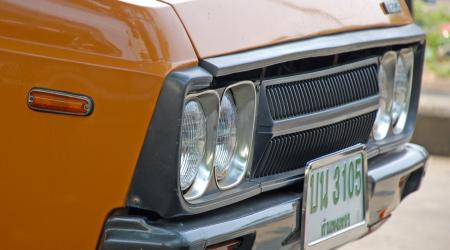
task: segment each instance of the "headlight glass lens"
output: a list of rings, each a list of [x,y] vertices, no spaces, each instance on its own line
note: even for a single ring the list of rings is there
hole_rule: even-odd
[[[217,130],[217,139],[215,151],[215,160],[214,162],[216,179],[220,181],[224,178],[227,172],[230,167],[230,162],[232,158],[235,151],[236,145],[236,132],[237,114],[236,107],[231,91],[227,91],[223,96],[220,106],[220,112]]]
[[[180,185],[182,190],[188,189],[193,182],[199,170],[199,165],[205,153],[206,133],[206,119],[201,104],[197,101],[191,100],[186,103],[184,109],[182,120],[181,135],[181,154],[180,177]]]
[[[380,86],[380,99],[379,108],[373,129],[373,136],[375,140],[380,140],[384,139],[387,135],[389,131],[391,124],[391,114],[393,94],[393,88],[395,76],[395,68],[397,60],[397,55],[394,51],[390,51],[385,53],[381,61],[378,75],[378,79]]]
[[[412,49],[408,48],[409,49],[402,49],[399,54],[397,61],[395,75],[394,94],[393,98],[392,115],[393,132],[397,134],[402,132],[406,124],[407,116],[409,108],[409,104],[411,92],[411,88],[413,75],[413,71],[414,57]]]
[[[222,96],[219,111],[215,152],[214,167],[215,179],[217,187],[221,190],[226,190],[237,186],[244,178],[248,167],[253,137],[254,129],[256,94],[253,81],[242,81],[232,85],[227,88]]]

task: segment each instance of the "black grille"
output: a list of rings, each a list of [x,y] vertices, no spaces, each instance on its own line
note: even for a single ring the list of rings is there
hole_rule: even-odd
[[[267,86],[266,91],[270,111],[273,119],[278,120],[298,116],[323,110],[366,98],[378,94],[377,67],[376,63],[346,71],[319,77]]]
[[[360,143],[366,143],[370,135],[371,131],[376,115],[376,111],[333,124],[296,133],[275,137],[271,139],[258,165],[252,171],[254,178],[262,177],[277,174],[304,167],[308,161],[312,160],[319,157],[351,146]]]

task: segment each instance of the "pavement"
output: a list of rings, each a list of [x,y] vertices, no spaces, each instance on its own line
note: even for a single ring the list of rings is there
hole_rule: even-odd
[[[437,77],[425,68],[422,83],[422,88],[415,132],[412,140],[413,142],[424,146],[432,154],[446,156],[450,156],[450,78],[443,79]]]
[[[387,249],[392,250],[401,249],[416,250],[431,249],[435,250],[446,249],[450,249],[450,157],[442,157],[432,156],[429,161],[425,178],[420,189],[416,192],[405,198],[385,224],[376,231],[362,239],[348,244],[338,249],[341,250],[355,250],[359,249],[372,250]]]
[[[417,121],[414,135],[412,141],[417,144],[424,146],[431,154],[446,156],[450,156],[450,92],[427,92],[423,91],[421,96]]]

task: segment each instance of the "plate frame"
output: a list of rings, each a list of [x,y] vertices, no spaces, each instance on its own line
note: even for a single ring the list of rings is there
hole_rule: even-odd
[[[366,146],[363,144],[358,144],[336,152],[316,159],[308,162],[305,169],[301,217],[301,249],[307,250],[322,249],[330,249],[356,239],[362,236],[368,232],[368,227],[367,223],[369,219],[368,206],[369,195],[368,188],[369,181],[368,176],[368,164]],[[357,155],[358,154],[362,154],[363,160],[363,175],[365,178],[364,193],[364,220],[356,224],[349,227],[343,231],[327,236],[324,238],[317,240],[310,245],[307,244],[306,233],[305,229],[306,225],[307,191],[308,186],[309,184],[310,174],[312,170],[322,167],[352,156]]]

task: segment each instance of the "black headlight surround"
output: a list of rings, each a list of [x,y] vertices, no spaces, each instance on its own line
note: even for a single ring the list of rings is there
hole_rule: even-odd
[[[211,88],[213,76],[205,70],[199,67],[195,67],[184,70],[176,71],[169,74],[165,81],[158,100],[141,152],[127,199],[127,206],[156,212],[165,217],[171,217],[199,213],[216,208],[242,200],[260,193],[259,184],[255,182],[242,182],[236,187],[229,190],[208,194],[189,202],[185,200],[179,185],[179,163],[180,155],[179,150],[181,119],[185,102],[185,97],[192,93],[204,91]]]

